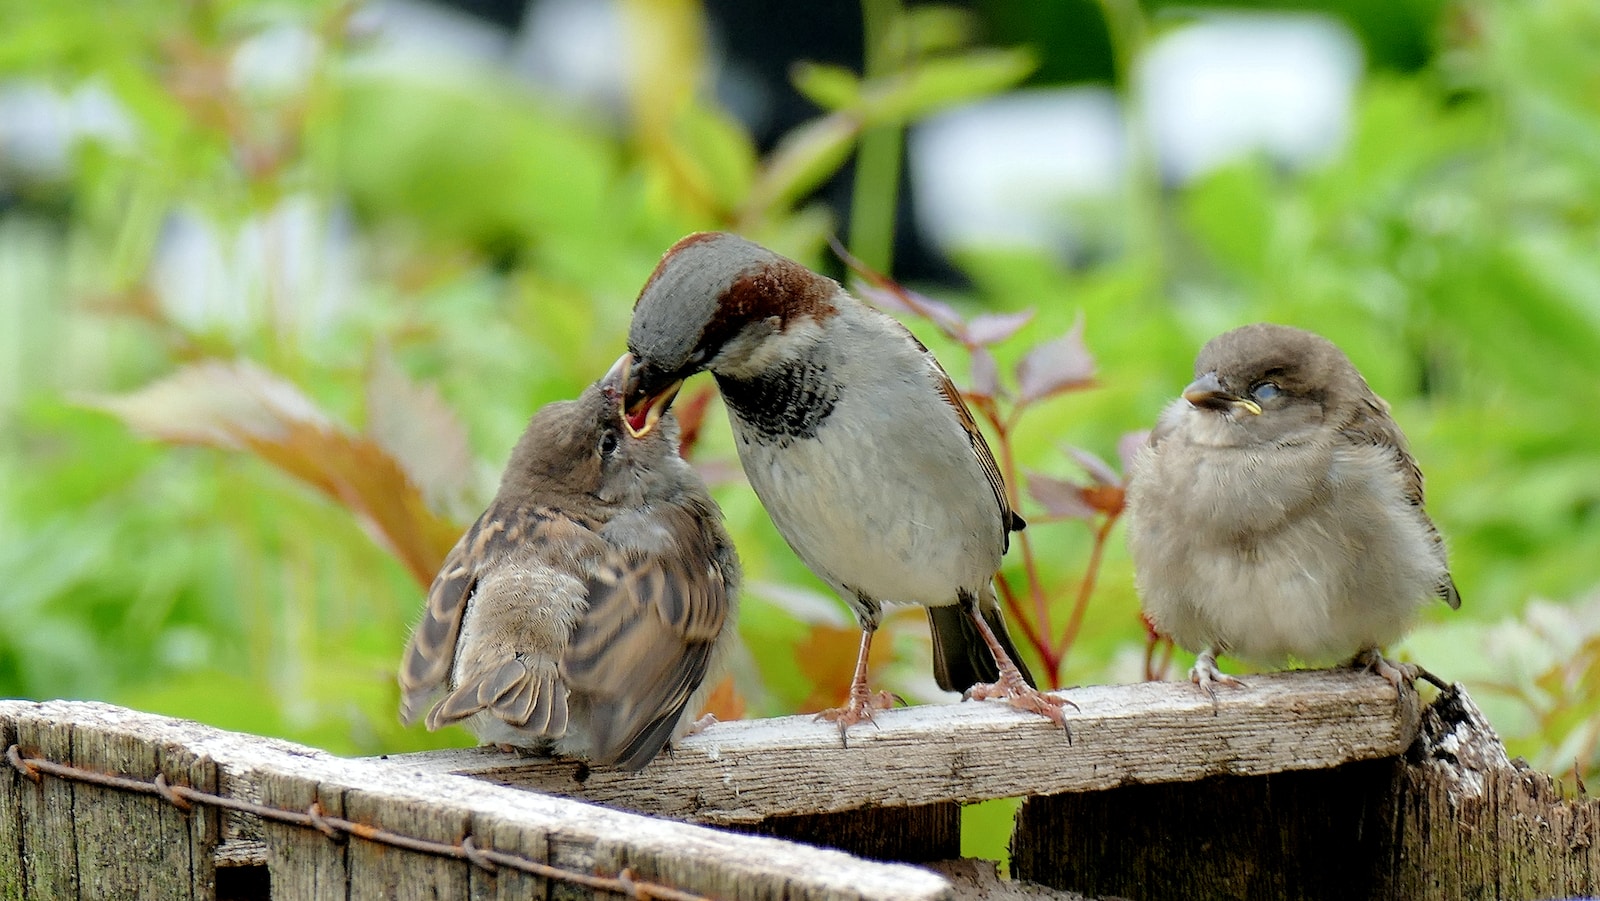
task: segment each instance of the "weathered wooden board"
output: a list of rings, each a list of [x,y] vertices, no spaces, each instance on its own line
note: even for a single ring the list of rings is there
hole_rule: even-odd
[[[1162,899],[1235,899],[1245,901],[1343,901],[1373,897],[1373,861],[1386,850],[1388,838],[1382,813],[1391,795],[1395,759],[1356,762],[1329,769],[1293,771],[1257,776],[1216,776],[1192,782],[1125,786],[1111,790],[1025,799],[1019,811],[1012,840],[1012,872],[1021,878],[1095,897],[1112,896],[1151,901]]]
[[[215,849],[220,839],[219,812],[205,808],[186,812],[159,798],[45,777],[35,783],[8,765],[0,777],[0,819],[11,820],[19,871],[3,897],[125,899],[149,898],[208,899],[215,896]],[[163,776],[170,782],[209,791],[215,788],[216,774],[213,764],[165,734],[146,735],[109,727],[99,718],[74,716],[71,707],[2,702],[9,710],[0,716],[0,733],[24,749],[52,761],[110,775]]]
[[[1332,901],[1346,899],[1428,898],[1443,901],[1511,901],[1594,896],[1600,889],[1600,800],[1569,796],[1554,778],[1513,765],[1495,733],[1459,687],[1443,695],[1423,711],[1419,737],[1403,757],[1352,763],[1330,769],[1251,776],[1218,776],[1183,784],[1131,785],[1103,791],[1026,799],[1019,814],[1012,844],[1012,872],[1022,878],[1094,896],[1123,896],[1145,900],[1225,898],[1241,901]]]
[[[880,712],[876,725],[854,726],[844,747],[834,726],[804,715],[718,724],[685,739],[639,774],[609,772],[576,764],[479,748],[392,756],[385,762],[418,773],[453,773],[635,811],[705,823],[755,823],[782,816],[824,814],[875,806],[892,807],[1100,790],[1126,784],[1194,781],[1215,775],[1253,775],[1327,767],[1399,755],[1416,736],[1417,702],[1413,692],[1402,698],[1380,677],[1349,670],[1252,675],[1247,688],[1219,690],[1217,707],[1189,682],[1086,687],[1065,692],[1082,710],[1070,714],[1072,742],[1046,720],[994,701],[922,706]]]
[[[125,769],[130,777],[153,778],[159,760],[137,760],[120,748],[182,748],[172,759],[188,761],[226,796],[296,807],[316,798],[326,811],[396,832],[456,842],[471,828],[478,846],[543,851],[551,865],[586,871],[595,864],[611,876],[627,866],[635,878],[714,898],[837,899],[950,897],[946,880],[915,867],[865,861],[834,851],[645,817],[445,774],[425,773],[375,760],[346,760],[307,748],[94,703],[0,701],[0,735],[13,728],[26,754]],[[0,817],[18,816],[25,830],[23,855],[32,854],[23,899],[79,898],[78,880],[94,878],[94,897],[187,897],[188,892],[167,894],[162,882],[124,883],[147,876],[149,867],[83,869],[82,839],[101,842],[135,864],[209,855],[218,835],[186,825],[178,811],[161,812],[165,801],[135,796],[151,810],[131,813],[119,802],[105,805],[114,817],[139,816],[150,832],[100,820],[100,804],[73,806],[73,796],[87,787],[48,777],[37,787],[9,769],[0,780]],[[222,821],[245,838],[263,841],[275,898],[374,897],[470,897],[494,897],[494,886],[465,862],[376,845],[351,837],[342,856],[327,851],[328,839],[314,830],[251,827],[249,814]],[[178,867],[182,880],[197,884],[205,874]],[[556,897],[589,896],[563,890]]]
[[[1497,735],[1470,698],[1457,688],[1424,711],[1421,736],[1398,771],[1387,828],[1388,852],[1378,861],[1375,897],[1425,898],[1449,901],[1594,897],[1600,894],[1600,800],[1510,761]]]

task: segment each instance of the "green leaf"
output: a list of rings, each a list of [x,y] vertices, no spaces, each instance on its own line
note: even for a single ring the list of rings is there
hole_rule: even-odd
[[[843,113],[833,113],[800,125],[783,137],[758,176],[739,216],[744,221],[760,220],[776,209],[785,208],[819,186],[836,172],[849,157],[861,129],[860,119]]]
[[[894,23],[895,33],[890,40],[900,40],[912,59],[932,54],[956,50],[971,43],[977,30],[977,21],[972,11],[955,6],[941,5],[907,7]]]
[[[856,74],[841,66],[800,61],[791,68],[791,82],[802,95],[824,109],[839,110],[854,107],[860,102],[861,83]]]
[[[1038,58],[1030,48],[976,50],[958,55],[918,61],[905,72],[867,83],[862,104],[868,125],[902,124],[935,111],[982,98],[1017,86],[1037,68]]]

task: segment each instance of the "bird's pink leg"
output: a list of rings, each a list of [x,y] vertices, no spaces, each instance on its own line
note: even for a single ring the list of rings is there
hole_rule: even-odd
[[[974,700],[1002,698],[1019,709],[1045,716],[1066,730],[1070,741],[1070,728],[1066,723],[1064,707],[1070,705],[1077,710],[1077,705],[1069,700],[1044,693],[1028,685],[1018,668],[976,608],[969,607],[968,612],[988,646],[996,662],[999,676],[996,682],[975,684],[964,693],[964,698]]]
[[[867,684],[869,652],[875,629],[863,629],[858,657],[847,704],[843,707],[827,709],[817,714],[817,718],[837,723],[842,741],[847,745],[846,732],[849,726],[863,721],[874,722],[874,711],[891,707],[896,699],[889,691],[870,692]]]

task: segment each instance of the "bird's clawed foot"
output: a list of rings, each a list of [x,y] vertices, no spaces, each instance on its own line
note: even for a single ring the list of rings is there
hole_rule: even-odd
[[[1402,693],[1405,687],[1412,686],[1420,678],[1429,682],[1441,690],[1446,690],[1450,687],[1442,680],[1417,664],[1392,662],[1383,657],[1376,648],[1367,648],[1358,653],[1351,662],[1352,667],[1363,668],[1380,676],[1390,683],[1396,690],[1397,694]]]
[[[713,713],[707,712],[692,722],[684,733],[684,737],[698,734],[710,726],[721,722]]]
[[[1002,666],[1001,678],[995,682],[975,684],[963,693],[963,698],[969,700],[1003,699],[1018,709],[1044,716],[1063,728],[1070,743],[1071,739],[1070,727],[1067,723],[1064,708],[1069,705],[1076,711],[1079,706],[1067,699],[1044,693],[1028,685],[1015,666]]]
[[[864,683],[858,686],[853,684],[849,700],[845,706],[824,710],[816,715],[816,720],[823,720],[836,723],[840,733],[841,742],[848,748],[846,732],[850,726],[863,722],[875,723],[875,711],[892,708],[897,700],[897,696],[886,690],[869,692]]]
[[[1243,681],[1224,673],[1218,668],[1215,650],[1207,649],[1199,654],[1194,665],[1189,672],[1190,681],[1206,692],[1213,704],[1214,716],[1217,712],[1219,705],[1214,686],[1219,684],[1242,688],[1247,686]]]

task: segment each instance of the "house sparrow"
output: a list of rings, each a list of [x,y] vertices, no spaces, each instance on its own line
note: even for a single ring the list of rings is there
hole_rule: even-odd
[[[1189,676],[1215,699],[1214,684],[1241,684],[1217,669],[1216,656],[1224,653],[1271,666],[1292,658],[1311,665],[1352,657],[1399,687],[1425,672],[1384,660],[1378,648],[1400,637],[1426,600],[1437,596],[1456,609],[1461,601],[1448,569],[1443,541],[1423,508],[1423,478],[1395,421],[1342,351],[1321,336],[1281,325],[1254,324],[1223,333],[1200,350],[1193,381],[1167,410],[1133,465],[1128,501],[1128,539],[1144,609],[1157,629],[1199,656]]]
[[[642,290],[633,314],[628,347],[634,359],[624,379],[625,419],[633,435],[647,434],[670,404],[683,380],[705,369],[713,372],[726,403],[744,472],[778,529],[798,556],[854,610],[863,632],[848,704],[821,714],[844,730],[891,702],[886,693],[870,694],[866,676],[868,650],[886,600],[927,605],[933,635],[935,676],[940,687],[978,698],[999,697],[1065,725],[1064,700],[1040,693],[1019,661],[991,586],[1010,534],[1025,524],[1010,508],[999,469],[958,392],[932,355],[899,323],[854,299],[835,282],[747,240],[729,234],[701,233],[684,238],[668,251]]]
[[[649,763],[670,738],[682,734],[701,699],[696,691],[724,655],[733,634],[739,565],[719,510],[690,466],[677,455],[677,425],[669,418],[650,436],[631,438],[619,419],[618,367],[574,401],[552,403],[536,413],[513,451],[494,501],[451,551],[428,593],[423,619],[410,639],[400,674],[402,720],[409,725],[436,694],[445,693],[425,717],[428,729],[465,721],[481,742],[541,749],[635,771]]]

